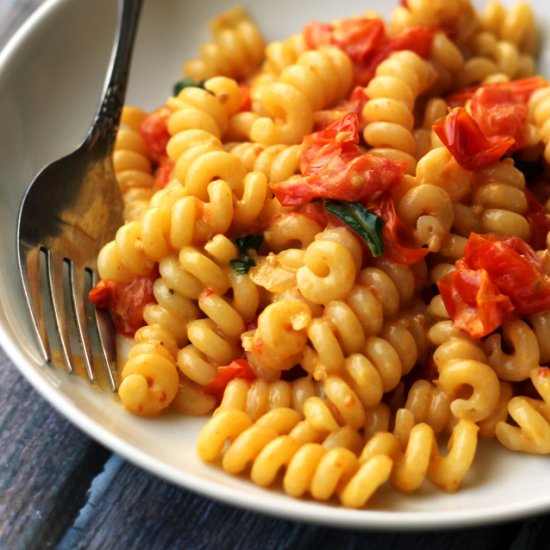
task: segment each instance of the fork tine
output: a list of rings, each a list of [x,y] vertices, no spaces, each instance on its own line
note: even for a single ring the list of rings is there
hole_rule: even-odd
[[[50,363],[51,359],[51,352],[47,335],[42,296],[40,289],[40,262],[41,250],[37,247],[29,248],[20,246],[20,267],[25,296],[31,317],[34,330],[38,337],[40,351],[45,361]]]
[[[85,272],[79,269],[75,269],[75,264],[71,261],[69,264],[69,282],[71,299],[73,312],[76,322],[78,338],[83,352],[83,357],[86,373],[90,382],[94,382],[93,365],[93,357],[91,348],[84,296],[85,290]]]
[[[116,337],[112,319],[106,310],[94,306],[94,314],[99,338],[102,357],[110,387],[112,391],[116,391],[117,387],[116,368]],[[99,278],[95,270],[92,274],[92,285],[97,285]]]
[[[64,288],[63,279],[64,275],[63,270],[64,259],[53,251],[48,249],[46,252],[46,263],[48,283],[55,321],[56,326],[61,346],[62,355],[68,372],[73,372],[74,368],[71,351],[65,309]]]

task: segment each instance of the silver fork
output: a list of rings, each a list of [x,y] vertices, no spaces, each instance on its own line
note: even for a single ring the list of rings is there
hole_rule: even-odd
[[[97,330],[99,355],[104,363],[110,387],[116,390],[114,330],[106,312],[95,308],[92,315],[87,304],[87,290],[98,281],[96,258],[101,247],[113,238],[122,221],[123,206],[112,164],[112,154],[124,99],[134,41],[143,0],[119,0],[117,31],[101,101],[88,135],[75,151],[45,167],[29,186],[20,206],[17,233],[17,247],[19,268],[24,291],[42,356],[46,362],[52,362],[52,349],[59,349],[68,372],[75,371],[76,355],[71,349],[71,336],[78,340],[86,373],[90,383],[94,381],[94,354],[90,330]]]

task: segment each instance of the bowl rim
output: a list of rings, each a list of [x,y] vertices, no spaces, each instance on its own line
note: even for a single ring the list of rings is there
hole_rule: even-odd
[[[47,402],[70,422],[89,436],[125,459],[150,473],[175,485],[202,495],[243,509],[262,513],[288,520],[346,528],[373,530],[436,530],[460,527],[471,527],[520,518],[550,510],[550,495],[516,503],[504,503],[485,509],[466,510],[410,511],[375,510],[369,509],[352,510],[305,500],[291,500],[292,506],[278,507],[268,500],[259,499],[257,494],[217,483],[213,480],[201,478],[168,465],[113,433],[99,422],[92,419],[61,391],[46,381],[44,377],[36,375],[36,370],[1,320],[0,325],[0,344],[9,358],[28,382]],[[0,51],[0,72],[16,56],[17,52],[36,28],[47,23],[57,9],[61,9],[75,0],[45,0],[21,25],[9,39]],[[0,309],[5,313],[4,298],[0,295]],[[51,368],[43,362],[44,369]]]

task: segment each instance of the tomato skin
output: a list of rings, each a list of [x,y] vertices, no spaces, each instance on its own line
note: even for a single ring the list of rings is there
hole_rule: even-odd
[[[153,293],[153,284],[158,276],[156,272],[148,276],[137,277],[128,283],[122,283],[101,279],[98,284],[90,290],[88,297],[91,303],[98,307],[109,311],[114,322],[117,332],[125,336],[132,337],[137,330],[146,324],[143,319],[143,310],[147,304],[156,302]]]
[[[450,317],[458,327],[475,337],[485,336],[497,328],[514,313],[527,315],[550,309],[550,279],[547,275],[540,259],[530,246],[518,237],[501,237],[490,234],[482,235],[471,233],[465,248],[464,258],[456,263],[456,270],[442,278],[438,283],[439,290]]]
[[[155,172],[154,189],[163,189],[171,180],[175,164],[172,160],[167,157],[161,158],[161,160]]]
[[[301,214],[306,216],[311,219],[318,224],[321,228],[325,228],[328,224],[330,219],[331,221],[335,216],[330,215],[322,203],[317,201],[307,203],[299,207],[296,211]]]
[[[382,235],[384,247],[384,255],[391,260],[402,265],[413,265],[419,262],[428,254],[429,249],[414,247],[412,231],[397,215],[393,199],[389,193],[384,193],[381,199],[375,203],[368,205],[369,210],[381,217],[384,222],[382,230]]]
[[[481,89],[493,88],[509,90],[518,101],[527,104],[532,94],[538,89],[549,86],[550,84],[547,80],[539,76],[538,76],[507,82],[487,84],[483,84],[466,88],[450,95],[445,98],[448,105],[455,106],[464,106],[467,101],[473,98],[474,94]]]
[[[503,136],[512,138],[515,142],[514,146],[509,151],[520,148],[525,145],[525,133],[527,122],[527,105],[515,97],[511,90],[503,87],[482,87],[473,95],[470,105],[470,111],[473,118],[486,138]]]
[[[334,24],[314,21],[304,27],[304,37],[309,48],[315,49],[320,46],[333,45],[347,53],[354,63],[355,83],[360,86],[366,86],[373,76],[378,65],[392,53],[396,51],[407,50],[413,51],[423,58],[428,58],[434,33],[434,31],[426,27],[412,27],[393,37],[386,37],[383,23],[380,19],[360,17],[351,17],[340,21]]]
[[[202,387],[202,391],[206,394],[214,396],[218,401],[221,401],[223,394],[228,383],[234,379],[239,378],[251,381],[256,380],[256,375],[249,363],[246,359],[236,359],[226,366],[218,367],[216,375],[214,377],[209,383]]]
[[[486,137],[473,117],[462,107],[455,107],[446,117],[434,124],[432,128],[459,164],[467,170],[476,170],[488,167],[506,154],[515,143],[514,137],[498,135]]]
[[[114,290],[115,282],[108,280],[101,279],[89,292],[88,298],[92,304],[99,308],[104,309],[109,308],[112,302],[112,298]]]
[[[241,102],[239,107],[238,112],[246,111],[250,111],[252,108],[252,99],[251,95],[250,86],[243,84],[239,85],[241,96]]]
[[[465,89],[448,97],[447,101],[452,105],[458,105],[443,119],[432,127],[460,165],[469,170],[485,168],[506,154],[524,146],[528,112],[527,103],[532,93],[537,89],[549,85],[547,81],[538,76],[513,82],[482,85]],[[471,115],[461,106],[468,102]]]
[[[362,201],[372,198],[397,184],[406,170],[406,162],[396,161],[364,152],[356,145],[359,140],[358,126],[359,122],[357,113],[348,113],[341,119],[331,124],[324,130],[309,135],[304,138],[300,160],[300,167],[303,177],[271,185],[273,192],[284,206],[299,206],[318,198],[349,201]]]
[[[334,148],[337,152],[340,147],[347,143],[355,144],[359,142],[359,115],[354,113],[348,113],[336,121],[330,124],[323,130],[304,136],[302,146],[300,157],[300,169],[303,174],[315,171],[315,164],[325,152],[329,152]],[[348,155],[355,151],[354,147],[350,147],[348,151]]]
[[[350,17],[334,23],[322,23],[313,21],[306,25],[303,32],[306,43],[313,50],[320,46],[333,45],[343,50],[354,62],[363,59],[383,38],[385,33],[384,24],[380,19],[360,17]]]
[[[166,157],[166,145],[171,136],[168,131],[168,120],[171,115],[171,110],[164,106],[153,111],[145,117],[140,126],[140,133],[152,157],[158,162],[164,157]]]
[[[378,65],[393,53],[398,51],[407,50],[412,51],[424,59],[428,58],[434,34],[432,30],[426,27],[411,27],[400,34],[396,36],[382,40],[379,43],[365,58],[356,62],[354,66],[355,76],[355,83],[360,86],[367,86],[374,75]]]
[[[543,264],[532,248],[519,237],[511,237],[503,238],[492,235],[482,235],[472,234],[468,240],[465,250],[464,259],[472,269],[485,269],[496,286],[509,297],[517,312],[521,314],[532,314],[550,308],[550,278],[546,274]]]
[[[524,189],[524,193],[527,199],[528,205],[528,210],[526,214],[526,218],[530,226],[531,232],[530,245],[535,250],[541,250],[546,248],[547,235],[550,231],[550,216],[548,216],[542,204],[541,205],[529,189]]]
[[[509,298],[500,292],[498,288],[492,282],[486,270],[482,269],[475,270],[464,268],[459,269],[444,276],[437,284],[447,311],[454,324],[463,331],[476,338],[480,338],[492,332],[508,319],[513,310],[513,306]]]

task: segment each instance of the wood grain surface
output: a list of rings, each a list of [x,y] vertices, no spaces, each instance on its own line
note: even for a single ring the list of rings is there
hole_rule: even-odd
[[[518,521],[473,528],[430,532],[371,532],[337,529],[282,520],[218,503],[164,482],[126,462],[83,434],[39,396],[19,373],[4,352],[0,349],[0,549],[141,549],[313,549],[326,548],[391,550],[417,548],[512,550],[550,548],[550,514]],[[26,18],[41,4],[43,0],[0,0],[0,48]]]

